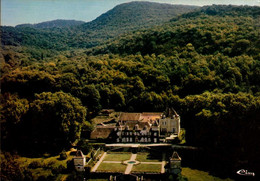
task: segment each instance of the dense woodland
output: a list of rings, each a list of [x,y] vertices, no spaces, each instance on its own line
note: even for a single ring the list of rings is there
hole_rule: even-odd
[[[156,27],[134,31],[118,37],[108,42],[102,39],[103,45],[88,49],[83,49],[88,42],[84,34],[77,34],[78,41],[72,44],[66,38],[62,29],[37,30],[26,27],[19,29],[11,27],[4,27],[2,37],[3,45],[1,59],[1,137],[2,147],[6,150],[13,150],[26,153],[44,151],[60,151],[82,139],[86,139],[92,128],[91,118],[95,116],[101,108],[113,108],[119,111],[164,111],[166,107],[173,107],[181,116],[182,127],[186,129],[186,141],[188,145],[192,145],[202,148],[215,155],[222,155],[222,159],[215,160],[218,166],[225,164],[225,168],[233,171],[245,165],[254,171],[260,162],[258,154],[260,150],[258,140],[260,132],[260,49],[259,26],[260,7],[238,6],[213,6],[201,7],[193,12],[174,17],[169,22]],[[52,35],[43,32],[48,30]],[[211,169],[205,165],[205,169]],[[24,149],[26,144],[28,150]]]

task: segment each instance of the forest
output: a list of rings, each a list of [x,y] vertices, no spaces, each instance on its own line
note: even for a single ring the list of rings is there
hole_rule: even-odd
[[[186,131],[186,144],[202,148],[212,153],[224,156],[216,161],[216,165],[224,165],[229,170],[240,168],[245,162],[251,170],[256,169],[260,161],[259,156],[260,149],[258,141],[260,134],[260,45],[259,30],[260,7],[215,5],[202,7],[175,17],[162,25],[132,31],[112,39],[103,39],[96,45],[84,46],[90,43],[80,31],[66,31],[69,35],[64,34],[65,29],[57,29],[39,30],[28,27],[23,27],[19,29],[11,27],[3,27],[1,54],[1,102],[0,107],[1,115],[1,138],[2,148],[7,151],[28,154],[39,154],[46,152],[60,152],[83,139],[87,139],[92,127],[91,119],[103,108],[112,108],[118,111],[140,112],[145,111],[164,111],[166,107],[173,107],[181,116],[181,125]],[[76,32],[78,41],[71,40],[67,42],[67,37],[74,36]]]

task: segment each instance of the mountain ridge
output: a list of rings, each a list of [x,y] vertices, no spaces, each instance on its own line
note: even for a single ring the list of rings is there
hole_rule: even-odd
[[[197,6],[173,5],[159,3],[143,2],[131,2],[118,5],[94,20],[80,25],[61,28],[40,28],[17,26],[19,27],[3,27],[2,40],[2,45],[17,45],[34,46],[45,49],[67,50],[71,48],[90,48],[101,44],[108,40],[129,32],[140,29],[162,24],[167,21],[180,14],[190,12],[197,8]],[[48,23],[53,23],[52,21]]]
[[[151,24],[155,25],[159,23],[160,24],[169,21],[173,17],[181,14],[186,13],[195,9],[199,6],[180,5],[176,5],[160,3],[140,1],[134,1],[132,2],[120,4],[116,6],[107,12],[102,14],[91,22],[88,22],[82,25],[83,27],[93,29],[104,28],[101,26],[111,26],[117,23],[122,26],[127,26],[130,20],[130,24],[136,23],[139,28],[139,26],[144,27]]]
[[[46,21],[38,23],[32,24],[27,23],[23,24],[16,25],[15,28],[28,27],[39,29],[44,28],[62,28],[76,26],[86,23],[87,22],[75,20],[55,19],[57,20]]]

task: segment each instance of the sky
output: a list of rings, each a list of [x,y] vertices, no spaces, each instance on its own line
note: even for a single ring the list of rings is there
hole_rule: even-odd
[[[127,2],[131,2],[131,0],[1,0],[1,25],[14,26],[19,24],[30,23],[37,23],[59,19],[74,20],[79,20],[87,22],[91,21],[114,7],[119,4]],[[241,5],[260,6],[260,0],[196,0],[134,0],[137,1],[147,1],[174,4],[195,5],[199,6],[217,4],[228,4]]]

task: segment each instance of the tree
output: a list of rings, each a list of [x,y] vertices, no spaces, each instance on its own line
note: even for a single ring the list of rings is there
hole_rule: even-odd
[[[13,157],[10,153],[7,152],[1,155],[1,169],[0,176],[1,180],[8,181],[19,181],[24,179],[23,169],[19,164]]]
[[[55,76],[48,73],[44,71],[40,71],[36,69],[32,70],[15,69],[15,70],[3,76],[1,80],[2,86],[2,92],[6,92],[17,93],[20,95],[25,96],[33,96],[34,93],[40,93],[44,91],[52,91],[56,90],[56,83],[58,76]]]
[[[0,108],[1,116],[0,114],[1,121],[3,121],[7,123],[8,124],[18,124],[21,120],[23,115],[25,115],[29,109],[29,103],[27,99],[20,99],[17,95],[13,95],[9,93],[5,93],[7,94],[1,95],[1,104]]]
[[[17,95],[13,95],[9,93],[6,93],[0,96],[1,100],[0,109],[1,132],[1,136],[2,146],[4,146],[4,149],[8,149],[11,145],[11,147],[15,146],[14,141],[15,143],[17,139],[17,135],[19,131],[19,127],[22,123],[24,119],[24,117],[27,113],[29,109],[29,103],[27,99],[20,99]]]
[[[78,99],[73,97],[69,94],[62,92],[50,93],[52,92],[44,92],[40,94],[36,94],[36,98],[31,104],[30,112],[31,118],[31,123],[33,126],[33,136],[37,139],[43,141],[48,141],[55,144],[55,141],[60,141],[65,144],[68,144],[69,142],[73,143],[80,138],[81,128],[81,124],[85,121],[86,115],[86,108],[82,106],[81,101]]]
[[[87,140],[80,140],[77,145],[79,150],[80,150],[85,154],[87,154],[92,150],[92,146],[88,144],[89,143],[85,141]]]
[[[88,85],[84,86],[82,90],[81,89],[80,97],[82,101],[83,105],[87,106],[89,111],[96,112],[97,112],[101,109],[100,100],[101,98],[99,92],[96,88],[94,84],[90,84],[92,85]]]

